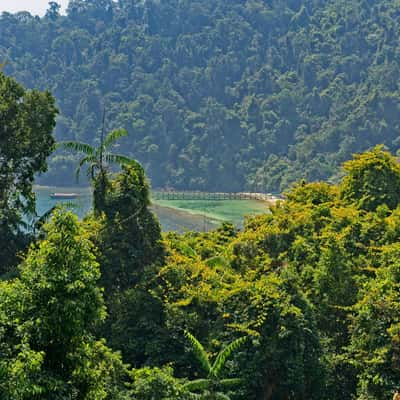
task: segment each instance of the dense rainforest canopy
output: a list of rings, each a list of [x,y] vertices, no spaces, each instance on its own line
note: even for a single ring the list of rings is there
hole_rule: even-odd
[[[299,182],[287,195],[287,199],[272,207],[267,214],[248,219],[244,231],[238,231],[229,223],[212,232],[161,235],[157,220],[147,207],[149,192],[142,168],[138,164],[124,165],[119,173],[106,175],[107,183],[103,201],[94,203],[95,210],[80,221],[67,210],[57,209],[34,236],[28,254],[20,254],[21,262],[13,279],[4,274],[0,282],[0,398],[8,400],[192,400],[344,400],[389,400],[400,381],[400,198],[400,168],[395,158],[377,146],[372,151],[358,155],[344,164],[345,176],[339,185]],[[380,192],[382,186],[394,190]]]
[[[32,226],[20,216],[34,207],[31,178],[33,172],[46,170],[46,158],[52,147],[52,129],[56,112],[53,99],[48,92],[27,92],[13,80],[0,73],[1,93],[1,110],[10,117],[0,138],[21,137],[23,141],[6,140],[3,153],[1,218],[0,291],[0,398],[6,400],[379,400],[390,399],[400,380],[400,166],[397,159],[380,145],[343,163],[343,176],[338,184],[300,181],[286,194],[286,198],[259,216],[248,219],[242,232],[227,223],[208,233],[162,234],[159,223],[149,208],[149,186],[142,166],[134,160],[127,160],[115,171],[105,165],[90,177],[94,193],[93,210],[80,221],[69,211],[58,207]],[[32,160],[23,145],[38,137],[42,137]],[[24,161],[30,167],[24,180],[16,178]],[[9,184],[21,182],[18,202]]]
[[[305,178],[309,181],[337,177],[339,165],[357,151],[363,151],[381,142],[395,154],[399,147],[400,14],[398,1],[388,0],[136,0],[71,0],[65,17],[60,15],[57,3],[51,2],[45,17],[39,18],[24,12],[15,14],[3,13],[0,19],[0,60],[8,62],[3,70],[27,86],[50,90],[55,94],[60,111],[56,133],[58,139],[94,142],[99,128],[103,106],[107,111],[108,129],[126,128],[130,135],[120,143],[126,155],[139,159],[155,187],[173,187],[183,189],[280,191],[294,181]],[[72,180],[69,156],[59,154],[51,160],[48,182]]]
[[[42,20],[25,13],[0,17],[0,56],[8,62],[0,74],[0,389],[0,400],[390,400],[400,381],[400,163],[392,154],[397,150],[399,1],[265,1],[145,1],[72,0],[66,18],[53,1]],[[162,234],[157,219],[150,209],[150,192],[145,170],[149,171],[154,185],[214,189],[259,188],[280,189],[302,176],[281,201],[261,215],[248,219],[242,232],[227,222],[210,233]],[[58,110],[48,91],[27,90],[7,75],[15,75],[29,87],[52,88],[60,108],[57,136],[65,140],[77,139],[94,144],[89,164],[97,166],[90,178],[94,194],[93,210],[80,221],[73,213],[59,207],[31,224],[35,203],[32,187],[35,174],[45,171],[55,142],[52,134]],[[111,169],[99,154],[96,138],[104,105],[108,121],[105,150],[122,150],[145,165],[128,158]],[[75,157],[58,152],[51,160],[50,178],[69,175]],[[308,182],[332,175],[336,183]],[[361,146],[372,149],[349,156]]]

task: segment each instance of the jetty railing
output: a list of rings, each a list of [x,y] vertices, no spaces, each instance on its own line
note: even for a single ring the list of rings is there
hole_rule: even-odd
[[[232,200],[251,200],[270,201],[274,201],[279,200],[279,197],[270,193],[237,192],[211,192],[189,191],[153,191],[151,194],[152,199],[157,200],[203,200],[207,201]]]

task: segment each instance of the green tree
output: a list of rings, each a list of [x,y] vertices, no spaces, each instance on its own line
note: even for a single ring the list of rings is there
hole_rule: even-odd
[[[305,180],[302,180],[286,193],[286,198],[290,201],[299,204],[308,204],[317,205],[325,203],[334,201],[337,197],[338,193],[337,187],[324,182],[307,183]]]
[[[376,272],[376,278],[371,280],[364,285],[360,298],[354,308],[355,313],[351,325],[352,340],[348,355],[351,362],[358,368],[358,384],[359,398],[377,399],[390,398],[398,385],[400,377],[400,268],[399,259],[400,249],[398,244],[393,244],[382,249],[382,265]]]
[[[177,379],[173,377],[173,371],[171,367],[155,368],[147,368],[133,370],[130,374],[133,382],[131,385],[131,395],[134,400],[151,400],[155,399],[160,400],[189,400],[190,398],[183,386],[183,384]]]
[[[109,313],[109,317],[102,331],[104,335],[114,347],[122,351],[124,356],[132,365],[139,367],[152,361],[153,354],[160,353],[159,344],[167,339],[162,335],[164,314],[162,302],[154,296],[149,289],[164,261],[165,252],[161,234],[161,228],[156,216],[150,209],[149,186],[142,167],[138,164],[123,166],[121,171],[110,180],[104,203],[104,213],[100,221],[95,222],[94,240],[99,250],[99,259],[102,275],[99,283],[105,290],[105,296]]]
[[[67,399],[76,398],[89,400],[120,399],[123,394],[124,367],[118,355],[106,347],[103,341],[98,341],[93,334],[95,327],[105,319],[105,308],[101,292],[97,284],[100,274],[99,268],[93,253],[94,249],[83,227],[72,214],[57,209],[48,224],[44,228],[47,237],[37,245],[32,247],[21,269],[21,279],[11,283],[10,289],[1,298],[0,309],[1,321],[0,332],[5,333],[3,338],[8,350],[3,351],[4,357],[1,365],[3,373],[0,383],[5,389],[6,398],[18,400],[35,398],[39,400],[53,398]],[[20,380],[27,380],[23,385],[19,386]]]
[[[45,17],[50,19],[51,20],[55,21],[60,15],[60,13],[61,5],[56,2],[52,1],[51,0],[48,4],[49,6],[48,10],[46,12]]]
[[[26,245],[26,236],[23,229],[24,216],[35,213],[35,197],[32,191],[32,185],[36,174],[47,170],[46,159],[53,150],[54,140],[52,134],[55,124],[55,119],[57,112],[54,99],[49,92],[27,91],[14,80],[5,76],[0,70],[0,214],[0,235],[2,242],[7,244],[0,247],[0,275],[7,271],[10,267],[16,263],[16,253]]]
[[[386,204],[390,209],[396,208],[400,202],[400,167],[396,159],[388,152],[383,150],[382,146],[377,146],[371,151],[355,155],[353,160],[348,161],[343,164],[343,169],[347,173],[341,185],[342,193],[342,197],[346,200],[356,204],[360,208],[369,211],[374,211],[380,205]]]
[[[150,209],[149,186],[142,167],[137,163],[129,165],[122,165],[122,171],[116,174],[109,182],[108,190],[105,195],[103,208],[104,217],[101,221],[99,229],[98,244],[101,254],[102,284],[106,289],[107,295],[114,291],[121,292],[131,287],[136,283],[140,282],[142,274],[146,267],[156,263],[162,264],[164,254],[161,233],[161,227],[156,217]]]

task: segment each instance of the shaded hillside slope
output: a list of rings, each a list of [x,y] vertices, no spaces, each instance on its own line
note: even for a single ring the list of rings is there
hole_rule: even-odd
[[[100,125],[102,106],[106,104],[109,128],[125,127],[130,135],[121,146],[124,152],[142,162],[155,187],[171,186],[180,189],[279,191],[303,176],[309,180],[325,179],[335,175],[339,164],[353,153],[383,142],[394,153],[399,147],[399,114],[400,4],[398,0],[163,0],[120,0],[115,3],[110,0],[72,0],[66,16],[60,16],[54,3],[44,18],[32,17],[29,13],[3,14],[0,20],[0,60],[9,60],[4,70],[28,87],[48,88],[56,95],[61,112],[57,129],[57,139],[76,139],[93,142]],[[48,182],[72,180],[70,157],[57,156],[51,161]]]

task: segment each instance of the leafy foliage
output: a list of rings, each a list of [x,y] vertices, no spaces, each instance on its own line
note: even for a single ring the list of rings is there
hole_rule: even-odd
[[[100,275],[98,265],[93,254],[93,247],[82,227],[71,214],[56,209],[51,220],[45,227],[46,238],[36,246],[32,246],[22,267],[20,279],[3,284],[0,305],[0,323],[1,349],[2,353],[0,387],[2,387],[2,398],[17,400],[36,398],[40,400],[49,398],[66,399],[78,398],[87,400],[123,399],[123,378],[126,370],[119,356],[106,347],[103,341],[96,340],[93,334],[95,325],[104,320],[105,310],[101,292],[96,283]]]
[[[399,362],[400,358],[399,344],[400,340],[400,285],[399,252],[398,244],[393,244],[382,250],[382,267],[376,272],[376,278],[365,284],[361,291],[360,301],[356,304],[354,317],[351,324],[352,341],[351,351],[359,371],[359,395],[373,399],[392,396],[393,388],[397,387],[400,374]]]
[[[354,159],[344,163],[344,169],[347,173],[343,181],[342,190],[342,196],[347,200],[355,202],[361,209],[374,210],[380,205],[384,204],[391,209],[396,208],[400,201],[400,167],[397,161],[388,152],[384,152],[381,147],[376,147],[373,151],[358,155],[356,155]]]
[[[126,359],[135,366],[140,366],[152,358],[148,349],[158,345],[160,338],[154,338],[154,344],[150,338],[157,332],[163,331],[159,324],[164,318],[160,301],[148,293],[148,283],[154,273],[164,262],[164,247],[162,240],[160,224],[150,209],[149,187],[142,167],[136,163],[123,166],[121,171],[108,179],[107,191],[103,200],[102,215],[95,213],[87,219],[92,225],[91,235],[98,248],[101,273],[100,285],[105,289],[105,297],[110,316],[101,332],[113,346],[123,351]]]
[[[122,291],[129,288],[140,279],[144,269],[156,262],[162,262],[163,256],[163,246],[161,242],[161,228],[153,213],[148,208],[150,204],[149,189],[142,167],[137,164],[129,166],[123,166],[121,172],[115,175],[114,179],[109,180],[109,185],[103,203],[103,219],[100,218],[99,234],[97,238],[102,260],[102,283],[108,291]]]
[[[26,230],[24,226],[24,215],[34,215],[35,209],[35,200],[32,188],[35,174],[46,171],[47,167],[46,159],[52,151],[54,143],[52,132],[54,128],[57,112],[54,99],[49,92],[27,91],[14,80],[5,76],[0,70],[0,215],[0,236],[3,244],[0,248],[0,275],[4,274],[17,264],[16,252],[23,250],[27,246]]]
[[[132,371],[131,374],[133,382],[132,385],[132,390],[131,394],[133,399],[142,400],[151,400],[155,399],[160,400],[189,400],[190,398],[179,381],[173,377],[173,372],[171,367],[165,367],[163,368],[144,368]]]

